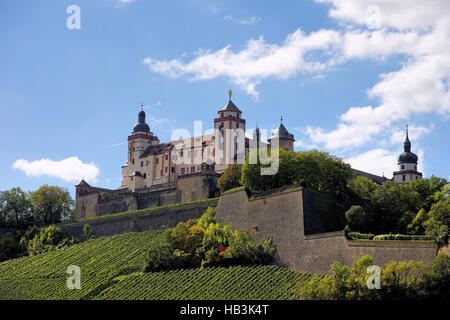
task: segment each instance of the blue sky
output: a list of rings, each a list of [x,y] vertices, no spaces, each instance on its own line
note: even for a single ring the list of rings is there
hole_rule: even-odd
[[[143,1],[98,0],[94,1],[0,1],[0,135],[0,191],[18,186],[31,191],[43,184],[61,185],[74,193],[74,185],[81,176],[98,186],[115,189],[120,186],[121,167],[126,159],[126,140],[136,120],[142,100],[151,129],[162,141],[170,141],[172,129],[185,128],[192,132],[194,120],[202,120],[204,129],[211,128],[218,109],[226,103],[229,88],[233,89],[233,101],[242,110],[249,129],[257,125],[268,130],[276,128],[282,113],[284,124],[296,137],[296,150],[307,150],[314,147],[344,158],[356,168],[389,177],[396,168],[395,158],[402,150],[405,123],[409,123],[413,151],[419,155],[419,167],[427,177],[433,175],[448,178],[449,138],[450,8],[448,1],[435,1],[424,11],[420,0],[411,0],[407,6],[382,0],[234,1]],[[72,3],[80,7],[81,29],[67,29],[66,21],[70,15],[66,10]]]

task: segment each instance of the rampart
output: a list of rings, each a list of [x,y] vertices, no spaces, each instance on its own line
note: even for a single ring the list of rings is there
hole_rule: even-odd
[[[284,267],[305,272],[326,274],[334,260],[349,266],[358,258],[367,254],[374,258],[374,264],[381,266],[390,260],[403,261],[415,260],[430,263],[437,253],[436,244],[429,242],[395,241],[365,241],[347,240],[342,230],[343,208],[337,203],[327,196],[300,188],[255,198],[249,198],[245,190],[239,190],[226,193],[220,198],[216,217],[225,223],[230,224],[233,229],[247,229],[254,233],[256,239],[271,237],[277,248],[276,262]]]
[[[178,206],[169,207],[151,210],[146,210],[134,213],[129,213],[110,217],[106,216],[100,218],[59,225],[63,230],[79,239],[82,239],[84,225],[88,224],[92,227],[94,236],[97,237],[133,232],[138,232],[170,228],[176,226],[179,222],[188,220],[198,218],[205,212],[207,208],[211,206],[216,207],[218,201],[215,199],[210,199],[212,200],[193,203],[182,204]]]

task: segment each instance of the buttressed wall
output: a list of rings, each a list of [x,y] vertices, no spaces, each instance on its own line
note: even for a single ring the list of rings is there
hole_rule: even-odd
[[[226,193],[221,197],[218,206],[216,217],[236,229],[250,229],[257,240],[264,238],[272,237],[273,241],[277,248],[276,262],[284,267],[305,272],[325,274],[329,272],[330,266],[335,260],[349,266],[360,257],[367,254],[374,258],[374,264],[381,266],[391,260],[402,261],[417,260],[429,264],[436,255],[437,251],[435,243],[425,242],[387,241],[361,241],[347,240],[341,228],[342,224],[343,207],[326,196],[299,188],[298,189],[282,192],[257,198],[249,198],[245,190],[239,190]]]

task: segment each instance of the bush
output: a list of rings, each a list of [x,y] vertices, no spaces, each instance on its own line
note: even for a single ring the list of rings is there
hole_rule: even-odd
[[[17,258],[23,256],[27,254],[26,248],[22,245],[20,243],[11,233],[8,233],[4,235],[0,235],[0,262],[11,259]]]
[[[83,236],[82,236],[84,241],[86,241],[93,237],[93,230],[92,228],[89,224],[85,224],[83,228]]]
[[[241,165],[236,164],[232,164],[227,168],[218,180],[217,185],[218,189],[219,188],[222,193],[228,190],[241,186]]]
[[[351,239],[364,240],[372,240],[374,238],[374,234],[368,233],[370,234],[366,234],[355,232],[349,232],[348,235]]]
[[[429,267],[422,262],[408,261],[410,262],[398,262],[392,261],[381,267],[381,289],[368,289],[367,284],[368,277],[371,275],[367,273],[367,267],[373,264],[373,259],[367,255],[362,257],[353,263],[351,268],[343,265],[338,262],[334,262],[330,268],[330,275],[322,276],[315,275],[308,279],[301,280],[300,284],[300,299],[353,300],[368,299],[387,300],[410,299],[429,299],[434,298],[446,300],[449,296],[450,290],[450,259],[446,254],[440,253],[433,261]]]
[[[417,235],[413,235],[393,234],[386,234],[384,235],[378,235],[373,237],[373,240],[423,240],[421,241],[428,240],[433,240],[433,237],[429,236]]]
[[[256,242],[247,230],[239,230],[233,231],[229,225],[222,225],[214,220],[215,208],[208,208],[199,220],[190,220],[186,222],[180,222],[175,228],[168,232],[168,245],[153,250],[149,252],[149,258],[144,269],[145,272],[167,270],[181,268],[200,267],[242,265],[253,264],[269,264],[271,261],[275,252],[275,248],[270,240],[263,240]]]
[[[363,231],[366,219],[364,209],[360,206],[352,206],[345,214],[346,220],[350,230],[355,231]]]
[[[30,255],[34,255],[42,253],[56,249],[70,246],[79,242],[73,236],[69,237],[65,232],[58,227],[52,225],[47,227],[40,229],[39,233],[35,235],[33,239],[28,241],[27,245],[27,249]],[[22,242],[23,243],[26,241],[24,237]]]

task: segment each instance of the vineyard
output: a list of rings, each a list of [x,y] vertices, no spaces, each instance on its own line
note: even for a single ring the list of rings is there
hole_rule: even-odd
[[[166,231],[150,231],[138,233],[131,233],[93,239],[74,246],[45,253],[40,255],[21,258],[0,263],[0,299],[67,299],[71,300],[90,299],[224,299],[297,299],[298,281],[308,276],[307,274],[295,272],[276,266],[238,266],[227,268],[217,268],[174,270],[165,272],[143,273],[141,271],[150,248],[162,245],[166,240]],[[70,275],[65,272],[70,265],[78,265],[81,270],[81,289],[69,290],[66,285],[66,281]]]

